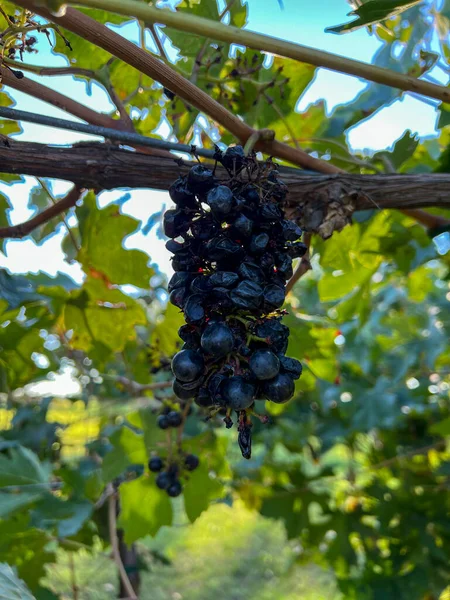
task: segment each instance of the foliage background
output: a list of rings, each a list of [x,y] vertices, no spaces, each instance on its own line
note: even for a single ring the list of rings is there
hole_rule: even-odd
[[[84,274],[78,282],[65,275],[0,273],[0,425],[0,563],[9,563],[37,600],[74,597],[74,571],[78,580],[80,598],[116,598],[115,568],[109,557],[106,505],[98,506],[106,485],[120,482],[120,525],[128,543],[138,542],[144,597],[152,589],[152,598],[253,598],[289,600],[298,597],[317,597],[438,599],[449,584],[449,388],[449,252],[440,255],[431,232],[400,212],[374,210],[356,214],[352,225],[325,242],[313,239],[313,270],[300,280],[289,297],[290,354],[304,360],[305,372],[298,384],[296,400],[285,406],[266,406],[274,419],[270,427],[257,427],[253,461],[241,460],[233,432],[195,417],[188,418],[183,447],[200,452],[203,466],[187,481],[183,500],[172,502],[158,490],[144,466],[151,451],[165,452],[167,440],[156,427],[154,410],[170,391],[152,391],[144,386],[171,379],[167,369],[151,372],[175,352],[181,315],[166,303],[165,276],[142,250],[129,249],[128,237],[136,231],[159,232],[161,215],[148,213],[147,223],[126,215],[127,195],[105,206],[90,192],[68,218],[68,228],[56,221],[32,232],[38,245],[50,242],[55,226],[59,230],[66,259]],[[390,151],[361,154],[348,147],[346,132],[398,98],[398,90],[370,83],[355,99],[327,115],[322,100],[300,113],[295,108],[316,74],[310,66],[232,48],[165,28],[163,32],[180,51],[175,68],[189,75],[201,50],[205,49],[196,83],[255,127],[273,128],[278,138],[297,144],[352,172],[430,172],[449,169],[450,108],[437,106],[438,133],[430,139],[420,139],[407,130]],[[168,100],[160,86],[85,41],[65,32],[73,48],[70,59],[113,87],[125,105],[138,132],[163,136],[168,122],[171,137],[211,147],[214,141],[233,143],[232,136],[177,100]],[[417,76],[448,64],[449,1],[396,3],[396,13],[372,12],[386,2],[359,2],[356,26],[366,26],[382,42],[373,63]],[[217,20],[221,9],[214,0],[184,0],[178,8]],[[66,398],[36,392],[58,372],[77,390]],[[54,182],[37,182],[29,197],[30,206],[39,210],[50,204]],[[225,18],[239,27],[246,23],[248,7],[236,1]],[[11,192],[0,197],[1,208],[8,208],[22,177],[2,175]],[[0,585],[10,584],[9,599],[21,584],[5,565],[0,572]],[[91,9],[89,14],[100,21],[119,25],[127,19]],[[0,133],[11,135],[21,130],[18,123],[4,121]],[[57,36],[54,52],[68,55],[62,39]],[[2,106],[13,102],[7,88],[0,92]],[[12,3],[1,2],[8,15],[15,12]],[[121,376],[141,385],[123,386]]]

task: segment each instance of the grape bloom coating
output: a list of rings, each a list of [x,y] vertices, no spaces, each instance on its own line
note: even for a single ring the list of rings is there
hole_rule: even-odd
[[[174,392],[181,400],[193,399],[199,406],[212,410],[226,412],[225,423],[231,428],[233,410],[238,414],[238,440],[243,456],[249,459],[251,455],[251,415],[255,401],[266,399],[276,403],[286,403],[294,395],[294,380],[300,377],[302,370],[300,361],[285,356],[290,329],[281,323],[286,282],[292,275],[292,260],[305,254],[307,248],[300,240],[302,232],[297,224],[284,218],[283,206],[287,193],[287,186],[280,180],[274,163],[258,163],[253,156],[246,157],[241,145],[227,148],[225,153],[216,150],[216,158],[226,170],[226,178],[218,178],[213,170],[199,163],[191,168],[187,175],[176,180],[168,191],[177,209],[167,210],[164,216],[164,231],[169,240],[165,246],[173,254],[172,263],[175,272],[168,285],[171,302],[183,311],[186,323],[178,331],[185,345],[173,358]]]

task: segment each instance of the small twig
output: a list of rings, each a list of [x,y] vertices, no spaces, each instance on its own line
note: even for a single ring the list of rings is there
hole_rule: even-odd
[[[125,377],[105,374],[101,374],[102,377],[112,380],[116,382],[120,383],[129,389],[132,393],[137,394],[147,391],[168,388],[172,386],[172,381],[156,382],[148,384],[141,384],[137,382],[131,380]]]
[[[290,292],[299,279],[308,271],[311,270],[310,255],[311,234],[305,233],[304,236],[304,242],[308,249],[304,256],[301,259],[294,273],[291,278],[288,282],[286,286],[286,294]]]
[[[391,458],[380,462],[363,469],[362,471],[370,470],[368,471],[377,470],[391,465],[401,460],[406,458],[410,458],[414,456],[427,453],[431,450],[438,449],[446,446],[446,440],[443,439],[433,444],[417,449],[415,449],[400,455],[397,455]]]
[[[270,99],[268,95],[264,92],[263,96],[270,102],[270,104],[282,121],[287,131],[290,136],[293,143],[297,150],[300,150],[300,146],[296,138],[295,133],[281,110],[277,104],[277,103]]]
[[[116,493],[114,491],[112,484],[108,484],[109,491],[108,508],[108,514],[109,532],[113,555],[114,560],[118,568],[120,577],[127,594],[131,600],[138,600],[127,574],[120,555],[119,543],[117,535],[117,527],[116,516],[117,504]]]
[[[150,31],[161,57],[169,61],[169,59],[164,48],[157,32],[154,23],[150,23],[145,26],[150,30]]]
[[[79,600],[78,587],[76,583],[76,576],[73,552],[69,552],[69,566],[71,578],[71,586],[73,598],[73,600]]]
[[[79,199],[85,188],[74,186],[68,193],[67,195],[56,203],[38,214],[34,217],[27,221],[14,226],[0,228],[0,239],[8,238],[21,239],[25,237],[38,227],[49,221],[54,217],[73,207]]]
[[[64,225],[71,239],[73,245],[76,252],[78,252],[80,249],[74,236],[73,232],[69,226],[65,217],[61,213],[60,219]],[[58,200],[55,198],[50,190],[46,185],[40,177],[35,177],[48,196],[53,205],[58,204]]]
[[[56,91],[30,79],[24,77],[20,79],[16,78],[8,69],[0,66],[0,74],[1,80],[4,85],[53,105],[91,124],[104,127],[117,128],[118,122],[113,119],[109,116],[95,111]]]

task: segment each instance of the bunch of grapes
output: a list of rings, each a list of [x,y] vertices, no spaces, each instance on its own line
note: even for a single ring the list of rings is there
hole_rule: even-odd
[[[300,240],[302,232],[296,223],[284,218],[283,206],[287,195],[286,185],[279,179],[276,167],[272,162],[258,163],[254,156],[246,157],[242,146],[233,146],[224,153],[217,150],[216,159],[226,170],[226,178],[218,178],[213,170],[199,163],[191,168],[187,176],[178,178],[168,191],[177,208],[166,211],[164,218],[164,232],[170,239],[165,246],[173,254],[172,263],[175,273],[169,283],[170,301],[183,311],[186,323],[178,332],[185,345],[173,358],[174,393],[182,401],[195,400],[196,404],[209,410],[211,414],[222,413],[227,427],[232,427],[232,413],[238,414],[238,440],[243,456],[249,459],[251,455],[251,418],[255,401],[266,399],[276,403],[286,403],[294,394],[294,380],[300,377],[303,368],[298,360],[285,356],[288,344],[289,329],[281,323],[286,282],[292,275],[292,260],[305,254],[307,248]]]

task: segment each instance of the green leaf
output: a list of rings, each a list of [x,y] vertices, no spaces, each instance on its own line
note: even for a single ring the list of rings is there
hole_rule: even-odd
[[[181,311],[169,302],[163,315],[159,318],[151,336],[151,340],[152,348],[157,352],[158,358],[165,357],[171,358],[178,348],[180,343],[178,335],[178,329],[184,322],[183,315]]]
[[[402,12],[415,5],[419,4],[422,0],[372,0],[363,4],[348,14],[358,17],[349,23],[327,28],[324,31],[332,33],[344,33],[353,31],[361,27],[372,25],[378,23]]]
[[[146,324],[146,317],[143,307],[137,302],[117,289],[108,287],[103,280],[88,278],[81,289],[73,292],[65,305],[63,315],[63,322],[66,330],[74,330],[70,342],[73,347],[82,350],[89,351],[95,348],[101,356],[106,357],[109,353],[121,351],[128,341],[136,338],[135,325]]]
[[[195,521],[211,502],[223,496],[223,483],[218,479],[228,475],[228,468],[225,457],[228,440],[214,436],[211,432],[190,439],[183,443],[183,448],[186,452],[197,454],[200,458],[200,465],[190,476],[184,487],[184,493],[185,511],[191,522]]]
[[[21,127],[17,121],[6,119],[0,119],[0,134],[7,136],[23,131]],[[5,107],[10,107],[15,104],[14,100],[11,97],[8,92],[2,91],[0,93],[0,106]]]
[[[45,566],[47,563],[54,562],[56,558],[54,552],[50,552],[47,547],[49,542],[48,534],[40,530],[31,528],[29,522],[29,516],[23,513],[17,513],[14,518],[0,521],[0,561],[7,562],[17,569],[20,578],[24,580],[31,590],[35,592],[39,585],[39,581],[45,574]]]
[[[124,530],[124,539],[127,544],[131,544],[137,540],[148,535],[154,536],[161,527],[172,525],[172,509],[171,502],[166,492],[157,487],[153,477],[149,478],[144,476],[133,481],[120,484],[120,499],[121,511],[118,525]]]
[[[27,588],[23,581],[20,580],[17,575],[9,565],[4,563],[0,563],[0,600],[35,600],[35,598]]]
[[[51,469],[51,465],[41,463],[36,455],[28,449],[20,446],[19,447],[10,449],[8,454],[0,454],[0,489],[5,486],[19,486],[35,484],[44,484],[48,482],[50,477]]]
[[[56,530],[58,537],[65,538],[76,535],[91,515],[93,510],[93,505],[86,500],[62,500],[53,496],[49,496],[38,505],[31,513],[32,523],[36,528],[43,529]]]
[[[120,212],[120,207],[115,204],[110,205],[101,210],[98,209],[94,194],[90,193],[84,200],[82,208],[76,210],[80,220],[79,224],[82,242],[82,246],[77,258],[87,274],[92,274],[98,278],[102,277],[110,284],[129,284],[146,289],[149,285],[149,279],[155,272],[148,267],[149,257],[144,253],[138,250],[126,250],[123,246],[124,238],[135,231],[139,222],[135,219]]]
[[[443,420],[436,423],[430,427],[430,433],[437,435],[444,436],[450,435],[450,417],[447,417],[447,418]]]
[[[361,393],[351,403],[354,404],[355,411],[352,418],[352,426],[355,431],[362,431],[366,432],[376,428],[392,428],[395,424],[396,420],[401,416],[400,407],[397,401],[396,395],[390,391],[392,383],[387,377],[380,376],[377,380],[374,388],[369,390],[361,390]]]
[[[146,464],[148,459],[143,435],[132,431],[129,427],[123,426],[110,437],[110,442],[113,448],[104,458],[102,465],[102,471],[105,481],[110,481],[122,474],[128,466],[135,464]]]
[[[4,518],[9,516],[13,513],[40,500],[42,496],[42,492],[29,492],[25,490],[21,490],[20,493],[9,493],[0,490],[0,518]]]

